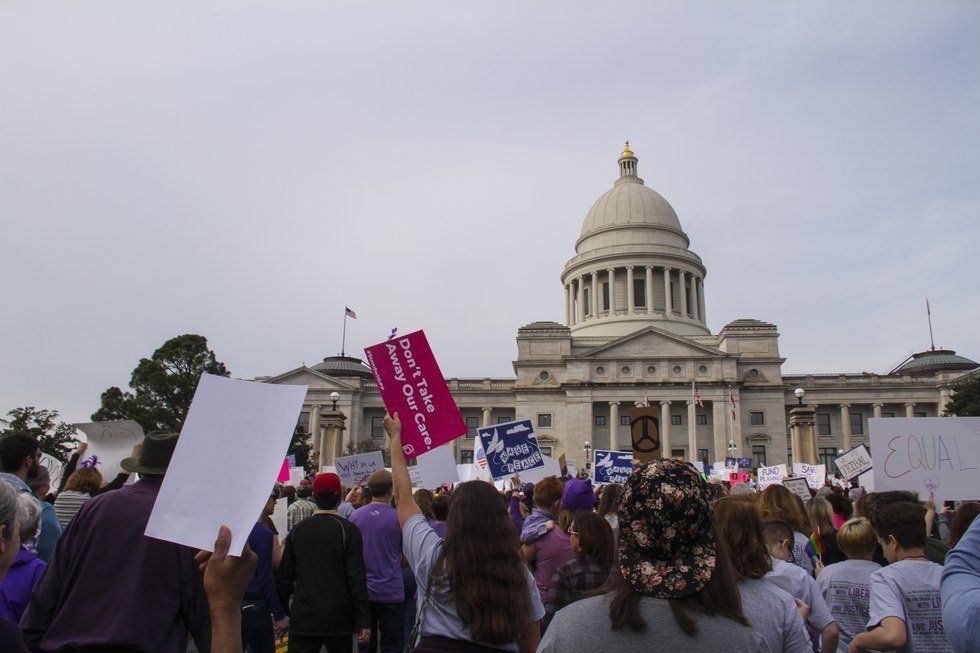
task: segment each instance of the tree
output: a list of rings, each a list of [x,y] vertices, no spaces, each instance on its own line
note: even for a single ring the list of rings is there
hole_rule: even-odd
[[[75,427],[70,424],[58,421],[59,413],[55,410],[37,409],[32,406],[11,409],[7,414],[10,419],[0,419],[0,423],[6,427],[0,431],[0,438],[16,433],[20,433],[30,435],[37,439],[42,452],[50,455],[65,463],[73,446],[77,441]]]
[[[309,439],[310,435],[299,422],[297,424],[286,455],[296,455],[296,467],[303,467],[310,471],[307,466],[310,461],[310,455],[313,447]],[[320,470],[312,470],[317,472]]]
[[[974,377],[955,386],[951,402],[947,405],[946,409],[947,415],[962,416],[980,416],[980,376],[974,376]]]
[[[91,416],[94,421],[130,419],[137,421],[145,431],[161,430],[180,431],[202,373],[228,377],[229,373],[225,366],[208,347],[206,338],[200,335],[186,334],[168,340],[152,354],[151,358],[142,358],[134,370],[129,385],[133,392],[124,391],[117,387],[110,387],[101,395],[101,407]]]

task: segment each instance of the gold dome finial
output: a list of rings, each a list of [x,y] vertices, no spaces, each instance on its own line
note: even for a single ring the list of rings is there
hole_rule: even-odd
[[[625,143],[625,149],[621,153],[621,158],[630,157],[634,157],[634,153],[631,151],[628,139]]]

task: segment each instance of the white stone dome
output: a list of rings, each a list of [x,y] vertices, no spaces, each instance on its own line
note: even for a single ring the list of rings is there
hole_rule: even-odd
[[[596,200],[586,216],[581,233],[582,239],[596,232],[614,227],[629,226],[646,226],[661,227],[680,232],[682,230],[677,214],[663,196],[643,184],[640,178],[623,178]]]

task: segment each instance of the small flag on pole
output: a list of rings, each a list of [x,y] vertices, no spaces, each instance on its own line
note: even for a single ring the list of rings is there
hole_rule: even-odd
[[[650,402],[648,394],[648,391],[645,387],[644,392],[644,398],[643,407],[650,407]]]
[[[825,550],[820,532],[819,526],[817,526],[814,532],[810,536],[808,540],[808,548],[812,551],[815,556],[819,558]]]
[[[736,406],[734,394],[732,387],[729,387],[730,393],[730,403],[731,411],[733,422],[737,422]]]
[[[692,396],[695,403],[702,408],[705,408],[702,400],[701,394],[694,381],[692,379]]]
[[[483,470],[487,469],[487,459],[484,451],[482,447],[479,447],[476,451],[476,464]]]
[[[345,316],[348,317],[356,319],[357,317],[356,312],[349,308],[350,307],[345,307]]]

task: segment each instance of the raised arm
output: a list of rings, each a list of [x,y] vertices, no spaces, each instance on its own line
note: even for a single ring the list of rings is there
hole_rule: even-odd
[[[404,527],[405,523],[415,514],[422,514],[413,497],[410,477],[401,442],[401,423],[396,412],[393,416],[386,414],[383,424],[390,438],[391,454],[391,460],[395,501],[400,525]]]

